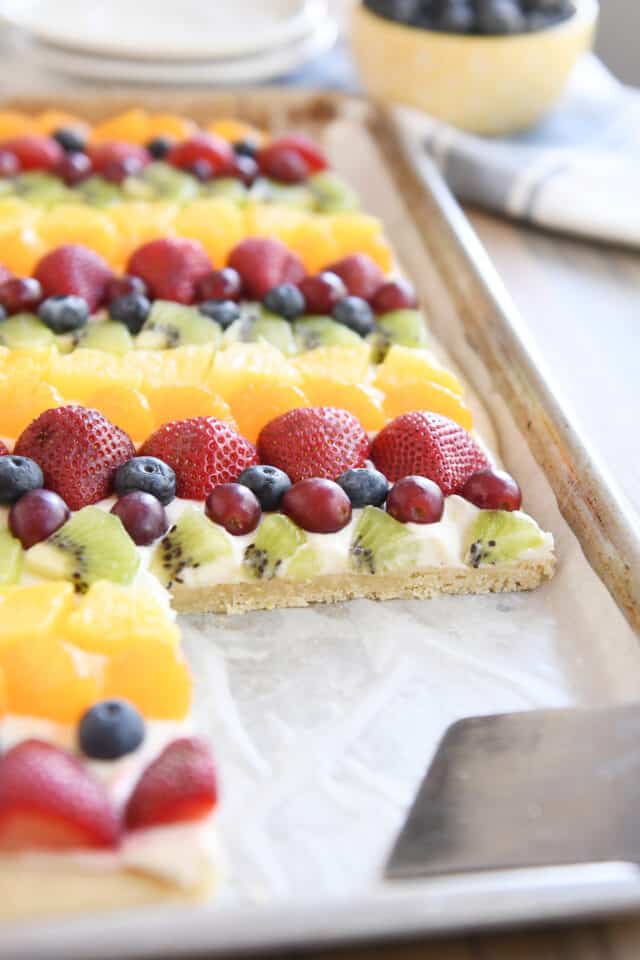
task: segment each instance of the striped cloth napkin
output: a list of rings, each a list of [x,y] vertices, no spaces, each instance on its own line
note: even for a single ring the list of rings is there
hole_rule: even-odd
[[[399,110],[401,123],[414,146],[418,164],[426,149],[459,199],[545,228],[640,247],[640,92],[621,85],[595,56],[588,55],[576,66],[563,99],[553,113],[530,131],[509,137],[492,139],[467,134],[413,111]]]

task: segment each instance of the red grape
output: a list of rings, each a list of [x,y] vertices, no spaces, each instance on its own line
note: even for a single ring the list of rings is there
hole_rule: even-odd
[[[286,514],[299,526],[305,530],[316,533],[331,533],[339,531],[350,522],[352,514],[352,506],[349,498],[343,489],[332,480],[321,478],[307,478],[299,481],[284,493],[280,506],[282,511]]]
[[[492,468],[486,468],[475,473],[468,478],[461,491],[461,496],[481,509],[514,511],[520,508],[522,501],[522,494],[519,486],[513,477],[505,471]]]
[[[308,179],[310,172],[308,164],[300,154],[293,150],[285,149],[271,152],[267,151],[260,158],[260,171],[267,177],[276,181],[292,184],[300,183]]]
[[[405,523],[429,524],[438,522],[442,516],[444,508],[444,497],[439,486],[430,479],[420,476],[408,476],[395,483],[387,497],[387,512],[398,521]]]
[[[47,539],[65,523],[70,515],[70,511],[63,499],[51,490],[37,489],[25,493],[11,508],[9,514],[9,527],[12,533],[21,543],[26,550],[37,543]]]
[[[333,309],[348,293],[346,286],[341,278],[337,274],[327,271],[313,276],[306,277],[297,285],[306,300],[306,312],[310,314],[323,315],[331,315]]]
[[[252,157],[239,155],[235,155],[233,163],[233,175],[244,183],[248,187],[252,186],[259,174],[259,168],[257,162]]]
[[[259,501],[253,492],[247,487],[238,483],[225,483],[214,488],[207,498],[205,505],[206,515],[213,521],[221,525],[232,535],[244,535],[252,532],[258,525],[262,513]]]
[[[119,498],[112,508],[111,513],[119,517],[125,529],[135,544],[139,546],[149,545],[166,533],[169,525],[165,509],[158,499],[151,494],[143,491],[132,491]]]
[[[42,291],[40,283],[35,278],[25,278],[13,277],[0,284],[0,304],[4,307],[8,314],[13,314],[23,311],[30,311],[37,307],[42,299]]]
[[[238,301],[242,293],[242,281],[238,272],[230,266],[219,270],[214,270],[200,278],[196,285],[196,301],[218,300],[222,301],[229,300]]]
[[[119,277],[115,276],[108,281],[106,288],[105,299],[108,306],[114,301],[130,294],[137,294],[146,295],[147,291],[146,283],[139,277],[126,274]]]
[[[417,300],[414,288],[405,280],[395,280],[383,283],[376,292],[371,303],[372,308],[377,315],[401,309],[411,309],[417,307]]]
[[[84,180],[91,175],[93,167],[91,159],[86,153],[80,152],[74,152],[72,153],[66,153],[54,169],[54,173],[64,181],[66,185],[72,186]]]

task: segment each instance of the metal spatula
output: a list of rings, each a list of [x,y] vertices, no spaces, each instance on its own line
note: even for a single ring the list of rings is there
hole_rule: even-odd
[[[390,857],[386,872],[389,878],[410,878],[483,870],[622,861],[640,863],[640,703],[633,703],[619,707],[595,710],[563,709],[470,718],[455,723],[445,733]]]

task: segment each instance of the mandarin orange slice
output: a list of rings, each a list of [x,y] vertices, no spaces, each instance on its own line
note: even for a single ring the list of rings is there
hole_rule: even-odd
[[[42,636],[50,637],[55,634],[74,606],[74,590],[72,584],[65,582],[53,582],[30,585],[13,585],[0,588],[0,647],[16,641],[30,642],[34,638]]]
[[[208,416],[227,421],[231,424],[235,423],[229,404],[221,397],[206,387],[195,385],[178,385],[147,388],[147,396],[156,426],[175,420],[186,419],[199,416]]]
[[[309,405],[309,400],[303,391],[295,385],[267,380],[258,380],[246,384],[230,394],[229,403],[240,433],[251,442],[255,442],[261,429],[271,420],[295,408]]]
[[[172,645],[165,643],[154,644],[135,642],[107,662],[104,672],[104,697],[123,697],[135,705],[146,717],[167,720],[181,720],[190,709],[192,684],[188,666],[181,652]]]
[[[179,632],[166,607],[154,596],[140,589],[119,586],[108,581],[97,581],[71,610],[60,627],[61,635],[78,647],[88,652],[109,655],[125,652],[133,644],[140,643],[178,645]]]
[[[437,413],[447,417],[458,423],[468,431],[472,430],[473,420],[471,411],[460,397],[447,388],[436,383],[424,382],[409,382],[405,384],[388,385],[384,394],[384,408],[388,418],[394,418],[404,413],[417,410],[422,410]]]
[[[153,432],[155,425],[155,419],[147,397],[137,389],[123,384],[114,384],[101,387],[90,396],[88,405],[100,411],[113,423],[121,428],[135,441],[142,441]]]

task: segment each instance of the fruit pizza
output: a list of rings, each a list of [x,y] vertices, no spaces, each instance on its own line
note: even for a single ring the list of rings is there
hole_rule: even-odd
[[[200,130],[188,120],[133,111],[91,128],[71,116],[0,114],[0,165],[7,190],[0,200],[0,660],[0,705],[4,714],[0,766],[0,865],[17,878],[7,914],[201,894],[217,864],[211,842],[217,788],[210,754],[188,729],[191,683],[170,610],[233,613],[361,598],[379,599],[531,589],[554,573],[554,540],[523,510],[519,483],[500,468],[476,431],[463,383],[446,365],[412,286],[395,271],[391,251],[378,221],[353,209],[356,200],[314,144],[298,135],[276,138],[224,120]],[[52,866],[64,882],[54,896],[47,887]]]

